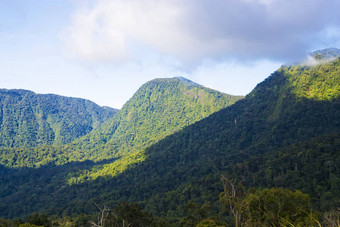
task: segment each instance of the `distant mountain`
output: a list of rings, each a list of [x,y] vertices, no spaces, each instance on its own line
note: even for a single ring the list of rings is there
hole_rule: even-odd
[[[317,59],[319,60],[323,60],[328,59],[340,57],[340,49],[334,48],[326,48],[328,49],[319,50],[312,52],[311,55],[312,56]]]
[[[0,89],[0,146],[5,147],[34,147],[40,145],[59,145],[69,143],[75,139],[85,135],[102,124],[106,120],[112,117],[118,110],[105,107],[101,107],[90,101],[83,99],[66,97],[50,94],[37,94],[31,91],[25,90],[14,90]]]

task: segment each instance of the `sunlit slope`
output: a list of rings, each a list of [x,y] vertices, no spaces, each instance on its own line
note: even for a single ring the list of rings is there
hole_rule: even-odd
[[[338,156],[340,127],[340,105],[339,92],[340,63],[339,59],[332,62],[311,67],[301,66],[284,66],[259,85],[244,99],[166,138],[140,153],[143,157],[143,161],[130,166],[124,173],[118,172],[113,178],[101,179],[92,182],[101,190],[96,199],[114,204],[122,199],[132,201],[141,201],[151,211],[158,214],[166,215],[173,210],[178,210],[178,206],[190,201],[203,202],[207,201],[216,202],[220,191],[222,190],[219,176],[226,173],[234,178],[243,181],[246,186],[267,187],[277,186],[303,190],[311,195],[314,205],[328,210],[335,207],[339,199],[335,186],[340,178],[340,173],[338,169],[333,167],[340,165]],[[78,178],[73,178],[74,182],[87,180],[96,179],[91,172],[82,171]],[[126,161],[120,159],[111,164],[112,173]],[[325,200],[332,197],[334,202],[328,204],[319,201],[321,197]],[[69,188],[81,188],[83,184],[79,184]],[[320,99],[312,97],[325,97]],[[113,191],[107,190],[114,187]],[[294,163],[286,163],[287,160]],[[286,181],[282,179],[292,179]]]
[[[143,85],[123,107],[116,116],[88,135],[67,146],[66,151],[71,154],[71,158],[77,160],[89,159],[96,160],[123,156],[127,154],[136,152],[145,148],[155,143],[169,135],[191,124],[204,118],[221,109],[231,105],[244,97],[238,96],[233,96],[210,89],[197,84],[184,78],[179,77],[166,79],[157,79],[150,81]]]

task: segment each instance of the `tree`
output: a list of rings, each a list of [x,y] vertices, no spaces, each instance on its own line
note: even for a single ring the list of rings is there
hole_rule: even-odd
[[[25,224],[20,224],[19,227],[40,227],[42,226],[38,226],[33,224],[27,223],[23,223]]]
[[[104,206],[104,208],[102,209],[96,204],[95,204],[100,211],[97,215],[97,223],[93,222],[95,221],[90,221],[91,226],[94,227],[104,227],[106,223],[106,220],[110,214],[110,211],[112,211]]]
[[[325,226],[335,227],[339,227],[340,225],[340,208],[336,209],[338,210],[332,210],[324,213],[323,217]]]
[[[209,219],[206,219],[200,222],[200,223],[195,226],[197,227],[224,227],[219,225],[213,220]]]
[[[30,216],[29,215],[28,222],[28,223],[34,225],[38,226],[42,226],[46,227],[50,226],[50,222],[47,217],[46,215],[37,213],[35,213]]]
[[[235,180],[231,180],[227,177],[222,175],[221,178],[223,184],[223,188],[224,190],[220,195],[220,202],[222,203],[223,209],[223,210],[227,210],[231,212],[235,219],[235,227],[237,227],[241,226],[241,221],[242,215],[241,211],[242,207],[242,203],[245,193],[244,187],[240,181],[237,185]]]
[[[113,210],[116,215],[116,219],[118,223],[125,223],[122,225],[136,227],[150,226],[152,223],[154,219],[152,215],[142,210],[142,208],[136,203],[131,203],[123,202],[119,204],[118,204],[116,208]]]
[[[246,226],[315,226],[320,225],[316,214],[311,211],[310,204],[310,199],[308,194],[305,194],[300,191],[295,191],[295,192],[282,188],[274,188],[270,189],[257,189],[254,193],[250,193],[243,199],[242,206],[243,224]]]
[[[184,211],[186,215],[180,222],[180,225],[183,226],[195,226],[203,220],[209,216],[209,211],[210,207],[209,204],[205,204],[201,206],[200,204],[194,203],[189,203],[184,207]]]

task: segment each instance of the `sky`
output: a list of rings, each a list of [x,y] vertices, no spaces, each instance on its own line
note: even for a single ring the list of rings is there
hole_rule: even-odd
[[[88,99],[102,106],[120,108],[137,90],[143,84],[152,79],[182,76],[202,85],[233,95],[246,95],[259,83],[282,65],[303,61],[311,51],[331,47],[340,48],[340,0],[334,0],[108,0],[0,0],[0,88],[13,89],[25,89],[44,94],[48,93]]]

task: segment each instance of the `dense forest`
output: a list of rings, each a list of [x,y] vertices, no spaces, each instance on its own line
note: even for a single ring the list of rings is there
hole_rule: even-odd
[[[60,145],[69,143],[78,138],[87,134],[94,129],[98,127],[104,122],[113,116],[118,111],[108,107],[101,107],[90,101],[78,98],[72,98],[49,94],[45,95],[35,93],[31,91],[23,90],[14,90],[0,89],[0,147],[32,147],[42,145]]]
[[[302,65],[282,66],[244,98],[231,96],[203,87],[183,78],[157,79],[144,84],[117,114],[84,136],[62,146],[2,147],[0,159],[0,215],[5,218],[22,217],[22,220],[0,220],[9,225],[18,226],[26,222],[37,225],[51,226],[54,222],[64,226],[101,226],[100,221],[108,226],[121,226],[125,221],[133,226],[228,226],[240,224],[247,226],[304,226],[335,225],[339,216],[340,196],[340,58],[312,66]],[[96,214],[105,215],[106,220],[98,220]],[[260,212],[253,207],[261,207],[265,212]]]
[[[107,159],[120,158],[143,149],[173,133],[180,130],[184,127],[202,119],[219,110],[230,105],[243,98],[242,96],[232,96],[210,89],[206,88],[184,78],[174,78],[170,79],[156,79],[143,85],[115,116],[111,118],[97,128],[86,135],[64,146],[45,146],[22,148],[10,148],[6,147],[0,148],[2,153],[0,157],[0,163],[8,167],[37,167],[49,163],[64,164],[68,162],[90,160],[99,161]]]

